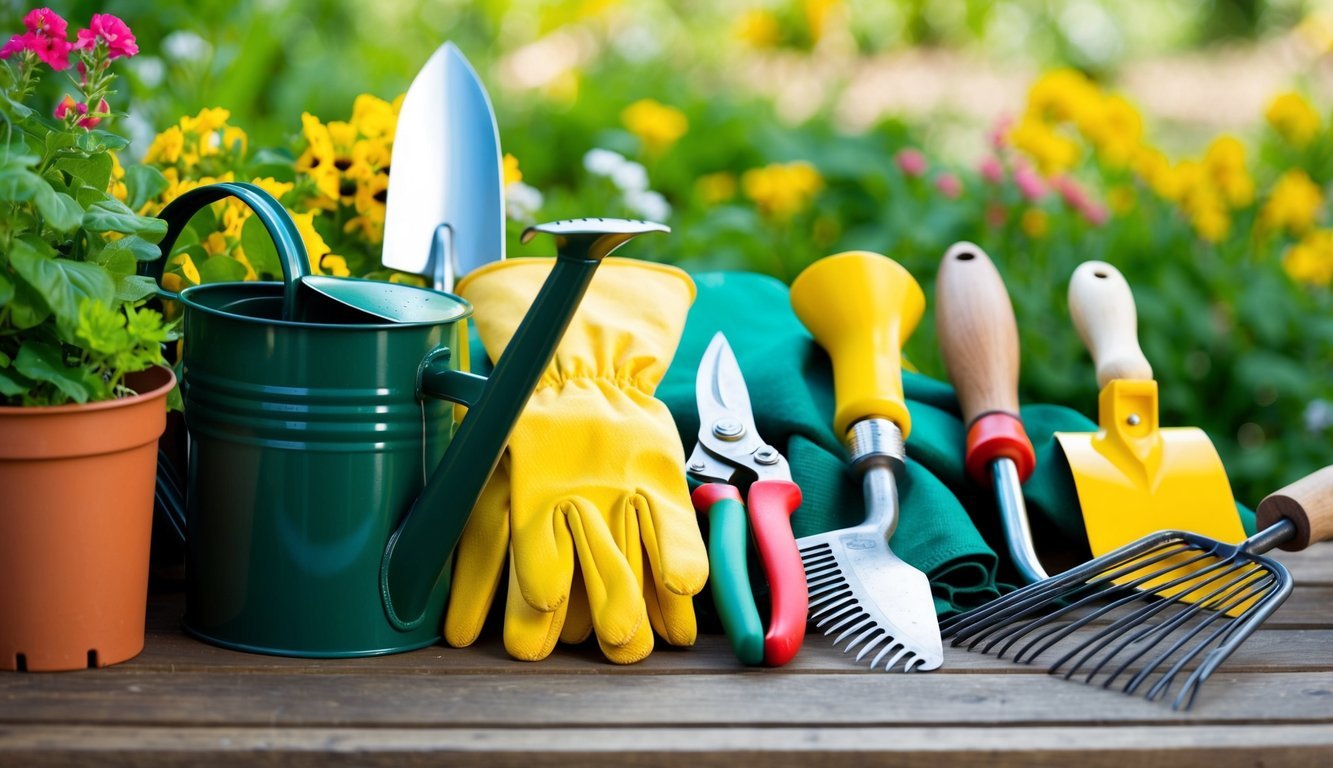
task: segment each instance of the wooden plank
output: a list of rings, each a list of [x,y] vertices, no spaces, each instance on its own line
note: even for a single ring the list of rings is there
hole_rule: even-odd
[[[888,724],[930,726],[965,724],[1005,726],[1078,724],[1246,723],[1333,724],[1333,672],[1231,673],[1223,669],[1210,680],[1193,712],[1175,712],[1165,705],[1043,675],[982,674],[954,675],[819,674],[788,675],[749,670],[728,674],[666,675],[638,679],[631,685],[600,675],[377,675],[372,673],[312,675],[162,673],[113,668],[65,675],[0,675],[0,723],[359,727],[382,726],[500,726],[519,723],[531,726],[811,726],[867,727]]]
[[[1270,555],[1285,565],[1291,573],[1298,588],[1317,585],[1333,586],[1333,546],[1325,544],[1313,546],[1302,552],[1273,551]]]
[[[1333,730],[1325,726],[1278,725],[1264,728],[1198,727],[1184,728],[1096,727],[1010,728],[749,728],[631,729],[565,728],[548,730],[510,729],[243,729],[230,727],[173,729],[42,726],[0,729],[0,764],[44,767],[96,764],[113,768],[146,764],[187,767],[223,765],[356,766],[413,766],[433,764],[465,752],[492,768],[535,768],[557,765],[675,766],[754,766],[804,768],[818,764],[915,765],[929,760],[963,768],[1078,765],[1088,768],[1170,768],[1205,764],[1213,768],[1288,765],[1325,765],[1333,742]]]
[[[519,662],[508,657],[498,637],[486,637],[473,647],[458,649],[439,646],[403,654],[355,659],[305,659],[240,653],[208,645],[177,632],[150,632],[144,653],[122,667],[139,671],[301,674],[344,674],[362,671],[385,675],[493,674],[497,675],[560,674],[594,674],[612,676],[635,676],[665,674],[725,674],[744,670],[721,635],[702,635],[692,649],[660,647],[642,663],[626,666],[609,664],[593,643],[576,646],[561,646],[541,663]],[[1333,671],[1333,629],[1260,630],[1248,640],[1223,667],[1232,672],[1282,671]],[[871,674],[863,663],[833,647],[827,638],[812,634],[791,664],[768,674]],[[1045,667],[1015,664],[987,655],[946,647],[945,665],[932,675],[968,674],[980,671],[1004,674],[1045,674]]]

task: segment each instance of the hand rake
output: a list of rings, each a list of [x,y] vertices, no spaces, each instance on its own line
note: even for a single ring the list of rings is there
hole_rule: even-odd
[[[1015,663],[1031,663],[1049,651],[1050,672],[1108,688],[1117,685],[1131,696],[1146,686],[1146,699],[1164,698],[1179,675],[1189,670],[1172,709],[1189,709],[1202,683],[1288,598],[1293,580],[1283,565],[1262,555],[1277,546],[1294,552],[1333,537],[1333,468],[1332,464],[1266,497],[1256,511],[1260,532],[1238,544],[1224,544],[1197,534],[1163,530],[1060,574],[1018,590],[942,624],[942,634],[953,646],[1010,656]]]

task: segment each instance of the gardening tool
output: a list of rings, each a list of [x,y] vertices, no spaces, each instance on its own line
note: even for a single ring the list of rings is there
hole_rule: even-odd
[[[1092,555],[1099,555],[1163,529],[1179,529],[1234,545],[1245,538],[1222,462],[1206,433],[1196,428],[1158,428],[1158,390],[1150,365],[1138,346],[1136,310],[1131,290],[1121,273],[1108,263],[1090,260],[1076,268],[1069,285],[1069,303],[1075,326],[1093,358],[1100,387],[1098,433],[1060,433],[1056,435],[1073,473]]]
[[[495,118],[487,93],[469,62],[452,42],[439,47],[413,80],[403,100],[394,137],[392,172],[387,193],[382,261],[385,267],[427,276],[436,290],[452,291],[454,281],[482,264],[504,258],[505,227],[501,156]]]
[[[985,252],[973,243],[959,242],[950,247],[941,262],[936,285],[937,308],[936,317],[941,350],[962,409],[963,419],[968,427],[965,460],[967,471],[979,483],[992,482],[1013,562],[1028,584],[1047,577],[1035,550],[1021,486],[1035,469],[1035,452],[1022,424],[1018,404],[1019,342],[1013,310],[1004,282]]]
[[[884,659],[885,671],[902,662],[904,671],[936,669],[944,656],[927,576],[898,558],[888,544],[897,522],[898,506],[895,472],[901,471],[905,460],[904,442],[912,423],[902,394],[900,347],[917,325],[924,309],[924,294],[906,269],[884,256],[858,250],[824,258],[804,270],[791,285],[791,302],[797,316],[832,357],[836,400],[835,433],[845,436],[853,471],[861,475],[868,516],[862,525],[807,537],[797,540],[810,589],[810,618],[828,634],[839,632],[834,645],[847,638],[845,653],[859,646],[858,660],[881,647],[870,663],[872,670]]]
[[[701,360],[696,377],[696,398],[700,421],[698,440],[687,463],[689,473],[708,482],[695,490],[692,496],[696,509],[708,515],[711,589],[724,629],[738,658],[747,665],[782,666],[793,658],[803,643],[808,603],[806,578],[789,519],[801,502],[801,490],[792,480],[786,459],[762,438],[755,426],[748,390],[734,354],[724,335],[716,333]],[[747,559],[748,531],[752,530],[772,595],[769,628],[764,630],[750,584]],[[748,485],[746,504],[742,504],[739,484]]]
[[[1293,552],[1333,537],[1333,464],[1263,498],[1257,510],[1258,533],[1236,545],[1185,531],[1160,531],[1044,581],[1032,584],[946,622],[942,629],[953,645],[1010,656],[1014,662],[1031,663],[1048,650],[1058,655],[1049,672],[1092,683],[1102,674],[1101,686],[1108,689],[1124,676],[1123,692],[1132,695],[1156,676],[1144,695],[1151,701],[1167,694],[1179,673],[1190,670],[1172,705],[1175,709],[1191,707],[1202,684],[1285,600],[1292,590],[1292,577],[1283,565],[1262,555],[1277,546]],[[1184,559],[1186,576],[1176,576]]]
[[[472,312],[466,301],[424,289],[385,285],[404,322],[352,323],[282,320],[295,281],[310,270],[299,235],[280,204],[256,186],[226,183],[192,190],[172,202],[160,215],[169,225],[161,247],[165,254],[196,210],[232,195],[249,205],[274,239],[285,283],[227,283],[193,286],[168,296],[184,304],[183,401],[190,442],[186,513],[175,523],[187,533],[186,631],[216,644],[243,650],[312,657],[372,655],[407,650],[438,642],[449,577],[449,558],[469,512],[504,448],[510,429],[543,371],[601,258],[636,235],[663,227],[619,220],[578,220],[539,225],[524,233],[525,242],[540,232],[555,234],[560,254],[547,282],[489,380],[458,370],[459,322]],[[467,416],[455,424],[453,406],[435,398],[468,405]],[[148,269],[160,276],[160,260]]]

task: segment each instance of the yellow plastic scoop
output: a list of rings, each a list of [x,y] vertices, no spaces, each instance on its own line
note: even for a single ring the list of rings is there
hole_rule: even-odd
[[[1117,268],[1095,260],[1079,265],[1069,285],[1069,304],[1075,326],[1093,358],[1100,387],[1098,433],[1060,433],[1056,435],[1071,467],[1093,556],[1099,556],[1163,529],[1186,531],[1234,545],[1245,538],[1223,464],[1207,435],[1198,428],[1160,428],[1158,421],[1158,386],[1138,343],[1136,306],[1129,286]]]

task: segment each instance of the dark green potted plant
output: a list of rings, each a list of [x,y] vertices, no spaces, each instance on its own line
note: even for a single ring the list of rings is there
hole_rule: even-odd
[[[108,130],[113,60],[138,53],[132,31],[114,15],[98,14],[71,40],[66,21],[45,7],[28,13],[22,30],[0,48],[0,236],[0,489],[0,668],[38,670],[102,666],[133,657],[142,647],[157,441],[165,425],[166,397],[175,383],[160,350],[172,334],[158,312],[140,306],[155,291],[152,282],[135,274],[138,262],[158,258],[165,222],[136,214],[136,193],[152,193],[153,179],[140,169],[127,178],[114,154],[128,142]],[[72,84],[51,111],[35,109],[39,79],[58,72]]]

